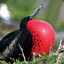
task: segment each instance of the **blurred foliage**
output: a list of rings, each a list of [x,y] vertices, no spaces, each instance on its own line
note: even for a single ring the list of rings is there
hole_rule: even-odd
[[[48,8],[46,12],[46,16],[45,20],[46,20],[52,24],[54,27],[57,21],[57,18],[59,13],[62,2],[62,0],[50,0],[50,2]]]
[[[34,12],[32,12],[34,4],[35,4],[36,0],[11,0],[5,3],[8,5],[9,9],[12,13],[14,15],[14,19],[17,21],[19,21],[23,18],[27,16],[32,14]]]
[[[39,0],[7,0],[9,1],[5,2],[7,4],[9,9],[14,16],[14,20],[17,20],[15,21],[20,22],[22,18],[29,16],[32,14],[33,14],[33,13],[37,7],[37,4],[39,6],[39,4],[38,4],[35,3]],[[62,0],[50,0],[49,5],[48,4],[46,11],[45,9],[45,13],[42,11],[39,12],[35,18],[36,19],[44,20],[50,23],[54,28],[54,29],[59,30],[64,30],[63,28],[64,26],[63,22],[59,23],[57,23],[58,21],[57,20],[59,13],[62,3]],[[45,0],[43,3],[42,1],[42,6],[44,2],[45,4]],[[41,13],[41,17],[40,15]],[[44,10],[44,9],[43,8],[43,10]],[[42,14],[42,12],[43,12],[43,13]],[[38,17],[38,15],[39,15],[39,16]],[[58,26],[57,27],[57,25],[58,25]]]
[[[64,21],[60,21],[57,25],[57,27],[55,27],[59,30],[57,31],[64,31]]]

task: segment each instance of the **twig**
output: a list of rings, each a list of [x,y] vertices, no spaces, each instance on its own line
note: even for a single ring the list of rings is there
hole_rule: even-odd
[[[37,57],[36,56],[40,59],[42,56],[41,57],[40,53],[33,52],[33,57]]]
[[[35,52],[31,53],[33,54],[33,57],[37,56],[37,53]]]
[[[50,43],[49,55],[50,58],[51,48],[52,43]]]
[[[64,52],[64,50],[63,48],[60,52],[60,53]]]
[[[57,52],[58,55],[62,49],[62,40],[61,38],[60,42]]]
[[[61,60],[60,58],[63,56],[62,52],[64,52],[64,49],[62,45],[62,40],[61,38],[60,42],[57,52],[58,56],[57,59],[57,63],[55,64],[57,64],[62,61]]]
[[[19,43],[18,46],[19,46],[22,53],[22,55],[24,59],[25,62],[26,60],[26,58],[24,54],[23,49],[20,45]]]

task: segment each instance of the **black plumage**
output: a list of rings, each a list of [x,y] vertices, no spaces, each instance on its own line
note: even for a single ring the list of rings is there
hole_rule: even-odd
[[[32,39],[30,31],[29,32],[26,28],[26,23],[30,20],[29,17],[27,17],[25,18],[21,21],[20,28],[20,29],[12,32],[5,36],[0,42],[0,52],[2,56],[1,60],[2,59],[3,59],[7,61],[11,60],[9,58],[9,57],[17,59],[19,57],[21,57],[21,60],[23,60],[22,56],[19,56],[19,54],[23,54],[22,53],[18,45],[19,43],[23,49],[26,59],[27,60],[30,56],[31,58],[30,53],[30,52],[32,44]],[[12,45],[12,46],[11,47],[11,45]]]
[[[29,17],[27,17],[23,19],[20,24],[20,29],[17,30],[10,33],[3,38],[0,42],[0,52],[2,52],[6,47],[7,46],[8,46],[13,39],[20,33],[26,29],[26,24],[29,20]]]
[[[22,55],[18,55],[21,54],[22,54],[22,53],[19,46],[17,45],[20,44],[23,49],[26,59],[27,61],[30,57],[31,59],[31,54],[30,54],[32,46],[32,38],[30,30],[29,32],[28,30],[26,26],[26,25],[28,21],[33,19],[40,9],[41,8],[43,7],[39,6],[35,12],[30,16],[29,17],[25,17],[25,18],[21,20],[20,27],[19,29],[10,33],[3,38],[0,42],[0,53],[1,55],[0,60],[12,61],[8,58],[10,57],[16,59],[19,57],[22,62],[23,58]]]

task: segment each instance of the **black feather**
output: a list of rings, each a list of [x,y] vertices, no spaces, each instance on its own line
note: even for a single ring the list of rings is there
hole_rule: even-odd
[[[20,44],[24,51],[26,57],[26,61],[29,57],[31,57],[30,53],[32,44],[32,38],[31,33],[27,30],[26,25],[29,20],[30,20],[29,17],[25,17],[24,20],[23,18],[20,24],[20,29],[17,30],[10,33],[3,38],[0,42],[0,52],[2,56],[1,60],[5,59],[7,61],[11,60],[8,58],[11,57],[17,59],[18,57],[22,57],[19,59],[22,59],[21,62],[23,59],[22,56],[19,56],[20,52],[22,54],[20,49],[18,45],[19,44]],[[12,46],[11,47],[11,45],[12,45]]]
[[[24,30],[17,35],[14,39],[14,40],[11,41],[8,47],[4,48],[6,49],[2,52],[2,57],[4,57],[0,60],[4,60],[3,59],[7,61],[12,61],[8,58],[10,57],[16,59],[19,57],[21,61],[23,60],[23,56],[19,56],[19,54],[23,54],[22,53],[19,46],[17,45],[20,44],[23,49],[26,59],[27,61],[30,57],[31,58],[30,52],[32,47],[32,40],[31,33],[26,29]],[[11,47],[11,45],[12,45],[12,46]]]

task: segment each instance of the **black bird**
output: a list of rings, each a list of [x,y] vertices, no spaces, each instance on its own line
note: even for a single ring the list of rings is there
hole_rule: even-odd
[[[30,16],[29,17],[25,17],[25,18],[21,20],[20,27],[21,28],[17,30],[10,33],[3,38],[0,42],[0,53],[1,55],[0,60],[12,61],[8,58],[10,57],[16,59],[19,57],[21,61],[23,60],[23,57],[21,55],[19,56],[20,52],[22,54],[20,49],[18,45],[19,43],[23,49],[26,59],[27,61],[30,57],[31,58],[30,52],[32,47],[32,36],[30,32],[30,30],[29,32],[27,28],[26,30],[26,25],[28,21],[33,19],[40,9],[41,8],[43,7],[39,6],[35,12]]]

